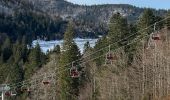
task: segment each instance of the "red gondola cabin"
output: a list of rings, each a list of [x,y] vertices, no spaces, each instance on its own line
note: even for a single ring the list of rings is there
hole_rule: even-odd
[[[5,92],[5,96],[11,96],[11,92],[10,91],[6,91],[8,92]]]
[[[113,60],[114,58],[113,59],[113,54],[112,53],[108,53],[106,56],[107,59],[109,60]]]
[[[153,36],[152,34],[152,39],[155,40],[160,40],[161,39],[159,34],[154,34]]]
[[[76,67],[74,67],[70,69],[70,74],[72,78],[78,78],[79,77],[79,73]]]

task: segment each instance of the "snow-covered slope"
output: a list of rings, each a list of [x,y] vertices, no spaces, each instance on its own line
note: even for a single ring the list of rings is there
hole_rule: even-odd
[[[35,47],[36,43],[39,43],[40,46],[42,51],[45,53],[47,53],[48,49],[50,52],[50,50],[54,50],[53,49],[56,45],[60,45],[61,46],[63,42],[63,40],[54,40],[50,41],[38,40],[34,40],[32,43],[33,47],[34,45]],[[75,38],[74,40],[75,42],[78,46],[82,54],[84,45],[88,40],[89,42],[91,47],[94,47],[96,42],[97,42],[98,39],[87,39]]]

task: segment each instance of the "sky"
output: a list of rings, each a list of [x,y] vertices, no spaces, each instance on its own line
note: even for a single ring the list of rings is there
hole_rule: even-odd
[[[139,7],[146,7],[160,9],[170,9],[170,0],[67,0],[67,1],[77,4],[81,4],[85,5],[84,4],[88,5],[101,4],[129,4]]]

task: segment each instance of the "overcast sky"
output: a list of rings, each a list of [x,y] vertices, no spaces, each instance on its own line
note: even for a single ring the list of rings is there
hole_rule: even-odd
[[[170,9],[170,0],[66,0],[72,2],[72,3],[81,4],[91,5],[98,4],[129,4],[134,5],[138,7],[147,7],[159,9]]]

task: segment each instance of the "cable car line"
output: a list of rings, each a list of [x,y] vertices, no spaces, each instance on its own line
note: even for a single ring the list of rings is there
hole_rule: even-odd
[[[115,52],[116,50],[122,49],[123,47],[133,44],[133,43],[136,43],[137,41],[142,40],[143,38],[142,39],[136,39],[136,40],[131,42],[131,43],[129,43],[114,50]],[[83,62],[81,64],[86,63],[92,61],[96,59],[105,56],[107,53],[104,53],[103,55],[98,56],[94,58],[87,61]],[[71,68],[67,68],[67,69],[60,71],[60,74],[61,72],[71,69]],[[22,84],[19,85],[17,85],[19,87],[19,86],[22,86]],[[50,75],[48,75],[49,78],[51,76],[51,74]],[[36,81],[37,79],[41,79],[41,78],[36,78]],[[149,35],[146,35],[146,36],[149,36]],[[141,37],[142,37],[142,36]],[[138,37],[139,38],[139,37]],[[47,76],[46,76],[47,77]],[[42,78],[43,79],[43,78]],[[31,80],[31,79],[30,79]],[[34,80],[35,80],[35,79]]]

